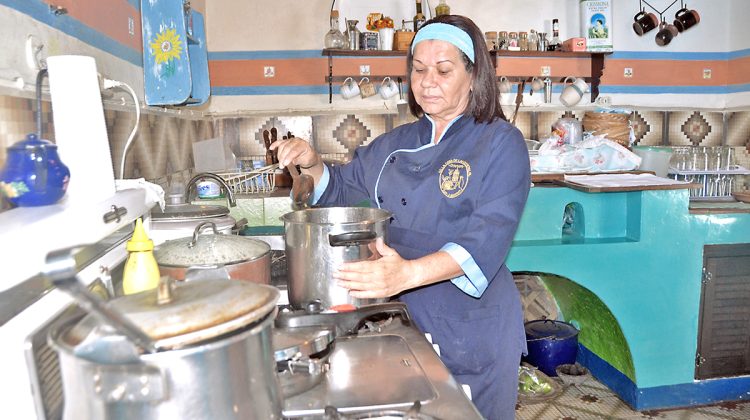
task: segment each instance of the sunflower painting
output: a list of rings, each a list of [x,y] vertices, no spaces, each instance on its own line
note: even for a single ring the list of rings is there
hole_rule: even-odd
[[[163,77],[171,77],[175,72],[176,61],[179,60],[182,52],[182,42],[179,35],[176,32],[175,28],[170,28],[159,32],[150,44],[151,52],[154,57],[156,66],[161,65],[161,72]]]

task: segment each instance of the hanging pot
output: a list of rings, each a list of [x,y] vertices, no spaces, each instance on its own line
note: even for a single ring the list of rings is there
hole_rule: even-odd
[[[549,376],[557,376],[556,367],[563,364],[574,364],[576,359],[578,346],[578,330],[572,325],[563,321],[549,320],[536,320],[525,323],[525,329],[528,352],[527,361]]]
[[[248,281],[261,284],[269,284],[271,276],[271,247],[266,242],[242,236],[220,234],[214,222],[203,222],[194,228],[192,236],[167,241],[156,247],[154,254],[162,275],[169,275],[178,280],[184,280],[188,270],[210,270],[220,267],[226,269],[229,278]]]
[[[282,402],[271,345],[271,333],[279,292],[271,286],[218,279],[214,280],[173,283],[165,279],[158,289],[121,297],[104,304],[108,311],[123,315],[154,344],[144,349],[121,332],[102,321],[101,311],[59,325],[50,332],[50,343],[59,354],[65,400],[63,419],[116,419],[135,416],[140,419],[165,419],[180,418],[203,419],[281,419]]]

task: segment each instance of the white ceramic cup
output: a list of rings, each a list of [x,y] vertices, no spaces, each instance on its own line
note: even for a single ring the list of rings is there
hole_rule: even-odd
[[[512,90],[512,83],[505,76],[501,76],[498,85],[499,90],[501,94],[504,93],[510,93]]]
[[[398,85],[391,78],[387,76],[382,80],[379,90],[380,95],[384,99],[389,99],[394,96],[398,93]]]
[[[572,107],[579,103],[588,87],[584,79],[582,78],[576,78],[571,76],[565,78],[564,83],[565,86],[560,96],[560,102],[567,107]]]
[[[531,91],[534,92],[542,91],[544,88],[544,80],[537,77],[533,77],[530,83]]]
[[[341,86],[340,91],[341,96],[345,99],[350,99],[360,95],[360,89],[358,83],[354,81],[353,77],[347,77],[344,81]]]

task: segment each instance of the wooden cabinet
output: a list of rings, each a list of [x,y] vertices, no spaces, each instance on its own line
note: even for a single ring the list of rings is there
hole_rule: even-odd
[[[701,296],[695,376],[696,379],[739,376],[750,374],[750,244],[732,244],[728,245],[705,245]]]
[[[585,66],[588,74],[567,74],[560,76],[550,75],[554,83],[564,82],[565,76],[584,77],[586,81],[590,84],[591,102],[595,101],[599,94],[599,87],[605,64],[605,56],[612,53],[570,52],[507,51],[503,50],[491,52],[496,69],[500,61],[507,57],[512,60],[524,60],[550,64],[560,60],[573,59],[588,59],[590,63]],[[405,60],[400,58],[406,56],[406,51],[356,50],[324,49],[322,55],[328,57],[328,73],[325,79],[329,86],[329,103],[332,103],[333,83],[341,83],[348,77],[365,77],[353,72],[350,74],[334,76],[334,62],[336,57],[349,58],[356,57],[377,59],[391,57],[400,61],[403,66],[394,72],[401,74],[380,74],[374,73],[369,79],[374,82],[387,76],[395,77],[400,76],[407,80]],[[526,74],[514,75],[510,77],[529,81],[534,76],[540,77],[538,71],[527,71]],[[498,77],[502,76],[502,65],[498,71]]]

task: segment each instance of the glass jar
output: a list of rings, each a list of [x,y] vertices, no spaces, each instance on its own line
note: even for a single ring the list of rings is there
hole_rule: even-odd
[[[507,50],[508,48],[508,35],[507,31],[501,31],[499,32],[498,41],[498,48],[502,50]]]
[[[498,40],[498,36],[497,32],[491,31],[484,33],[485,37],[485,39],[486,47],[488,51],[497,50]]]
[[[508,35],[508,49],[511,50],[518,50],[519,44],[518,33],[514,32],[510,32]]]
[[[538,49],[538,37],[535,30],[531,29],[528,36],[528,50],[531,51],[537,51]]]
[[[330,29],[325,36],[324,41],[325,48],[332,49],[344,49],[348,47],[348,43],[343,33],[339,29],[339,14],[338,10],[332,10],[330,13]]]
[[[519,35],[518,45],[521,51],[528,51],[529,48],[528,43],[528,36],[527,32],[520,32]]]

